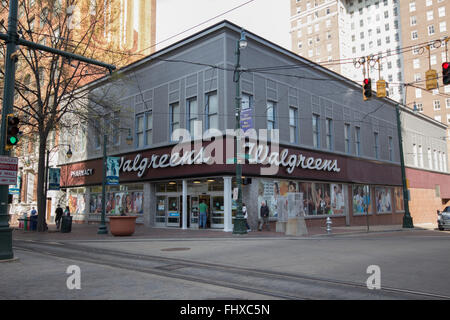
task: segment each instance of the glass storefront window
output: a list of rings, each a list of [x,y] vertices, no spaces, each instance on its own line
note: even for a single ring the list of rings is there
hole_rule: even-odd
[[[403,191],[402,187],[396,187],[394,188],[395,204],[395,208],[396,212],[404,212],[404,202]]]
[[[223,180],[221,181],[208,182],[208,191],[223,191],[224,189],[224,187]]]
[[[157,204],[155,222],[161,224],[165,224],[166,220],[166,210],[165,205],[166,207],[165,198],[166,200],[165,196],[158,196],[157,199]]]
[[[69,209],[72,215],[81,214],[85,213],[86,205],[86,189],[84,188],[74,188],[76,189],[71,189],[69,190],[68,201],[67,205],[69,206]]]
[[[121,191],[122,188],[108,188],[106,194],[106,214],[116,215],[125,214],[143,214],[143,191],[134,191],[137,189],[143,190],[143,186],[136,188],[136,185],[123,185],[125,190]],[[101,186],[100,188],[100,193],[92,193],[93,188],[91,188],[90,201],[90,213],[95,213],[100,214],[102,211],[102,199]]]
[[[392,211],[391,198],[391,189],[387,187],[376,187],[375,190],[375,196],[377,213],[391,213]]]
[[[166,190],[165,191],[166,184],[162,183],[158,183],[160,184],[157,184],[156,188],[156,192],[165,192]]]
[[[373,208],[371,194],[371,189],[369,185],[353,185],[352,189],[352,193],[353,213],[355,215],[360,214],[373,213]]]
[[[170,184],[170,183],[166,185],[166,192],[175,192],[179,191],[177,189],[177,184]]]
[[[264,199],[269,207],[270,217],[278,219],[280,221],[285,221],[289,218],[300,216],[335,215],[347,213],[346,190],[345,192],[346,185],[333,183],[322,183],[282,180],[260,180],[259,184],[258,199],[258,208],[261,208],[261,203]]]

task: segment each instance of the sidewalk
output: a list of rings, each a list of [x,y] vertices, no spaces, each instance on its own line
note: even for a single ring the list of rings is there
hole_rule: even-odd
[[[193,239],[232,238],[236,239],[253,238],[299,238],[295,236],[287,236],[283,233],[272,231],[251,231],[244,235],[236,235],[231,232],[224,232],[219,229],[196,230],[190,229],[184,230],[177,228],[153,228],[142,225],[136,225],[136,231],[132,236],[126,237],[116,237],[110,234],[102,235],[97,234],[99,224],[73,224],[71,233],[62,233],[57,230],[55,224],[50,224],[48,232],[25,231],[17,228],[13,228],[13,238],[23,240],[49,241],[70,240],[116,240],[139,239]],[[414,229],[403,229],[401,225],[380,225],[369,227],[369,233],[392,232],[422,230],[434,230],[435,227],[431,225],[422,226],[416,225]],[[347,227],[333,227],[331,235],[342,235],[367,233],[367,226],[351,226]],[[308,235],[301,237],[317,237],[328,236],[325,226],[317,228],[308,228]]]

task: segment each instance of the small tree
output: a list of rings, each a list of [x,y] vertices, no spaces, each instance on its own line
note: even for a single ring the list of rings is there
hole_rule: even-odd
[[[72,115],[81,121],[88,121],[92,114],[99,111],[95,109],[90,110],[92,104],[88,102],[91,96],[89,90],[78,90],[85,84],[105,75],[105,69],[77,61],[71,61],[61,56],[25,47],[19,47],[20,55],[16,66],[15,99],[14,108],[20,119],[23,135],[37,137],[38,151],[37,198],[38,216],[38,231],[45,231],[45,211],[46,201],[44,192],[47,140],[51,131],[58,131],[71,125],[68,115]],[[97,1],[95,7],[92,1],[72,0],[63,1],[39,0],[32,7],[28,1],[22,2],[19,8],[18,27],[21,37],[30,41],[112,64],[116,63],[125,64],[137,56],[120,50],[114,36],[117,32],[115,19],[119,13],[117,9],[112,8],[112,3],[108,1],[109,7],[105,7],[103,1]],[[0,12],[0,16],[4,16],[9,7],[8,3]],[[97,103],[102,99],[96,94]],[[0,68],[0,72],[3,77],[4,68]]]

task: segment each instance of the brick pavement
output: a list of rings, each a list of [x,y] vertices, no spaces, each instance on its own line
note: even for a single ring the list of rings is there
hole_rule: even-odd
[[[196,239],[203,238],[292,238],[296,236],[286,236],[284,233],[276,232],[274,227],[269,231],[251,231],[244,235],[235,235],[230,232],[224,232],[221,230],[208,229],[204,230],[196,230],[190,229],[184,230],[177,228],[153,228],[142,225],[136,225],[136,231],[132,236],[124,237],[116,237],[110,234],[102,235],[97,234],[98,224],[73,224],[71,233],[62,233],[57,230],[54,224],[51,224],[48,231],[43,233],[32,231],[25,231],[13,226],[13,238],[18,239],[41,240],[86,240],[141,239],[187,239],[192,238]],[[353,226],[351,227],[335,227],[331,230],[333,235],[358,233],[367,233],[367,226]],[[402,225],[387,225],[385,226],[370,226],[370,232],[395,232],[409,229],[402,229]],[[307,237],[327,235],[326,227],[316,227],[312,228],[308,228],[308,233]],[[423,228],[416,228],[412,230],[423,230]]]

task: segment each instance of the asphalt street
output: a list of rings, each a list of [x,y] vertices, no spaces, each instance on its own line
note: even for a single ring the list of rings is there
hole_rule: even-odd
[[[447,274],[450,263],[450,233],[434,231],[411,231],[407,232],[387,232],[303,238],[282,238],[170,239],[144,239],[116,238],[105,240],[15,241],[15,255],[19,260],[0,264],[0,299],[183,299],[196,300],[219,299],[438,299],[450,298],[450,279]],[[66,271],[70,265],[79,265],[81,277],[81,289],[68,290],[66,283],[69,276]],[[382,290],[368,290],[365,283],[370,275],[366,268],[374,265],[379,267]],[[421,294],[407,294],[409,291]]]

